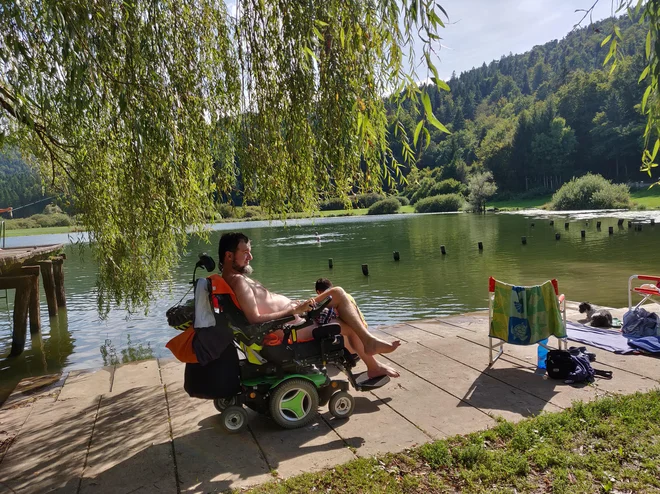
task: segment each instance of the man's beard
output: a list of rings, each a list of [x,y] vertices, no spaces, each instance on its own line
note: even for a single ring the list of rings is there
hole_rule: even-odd
[[[251,265],[240,266],[233,262],[232,266],[233,270],[241,274],[250,275],[253,273],[253,269]]]

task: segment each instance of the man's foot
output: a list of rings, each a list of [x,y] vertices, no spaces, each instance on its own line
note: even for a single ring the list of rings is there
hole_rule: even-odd
[[[387,365],[377,362],[377,366],[367,370],[367,374],[370,379],[383,376],[388,376],[394,378],[400,377],[399,372],[395,369]]]
[[[391,343],[372,337],[371,339],[363,343],[366,355],[371,355],[391,353],[402,344],[398,339]]]

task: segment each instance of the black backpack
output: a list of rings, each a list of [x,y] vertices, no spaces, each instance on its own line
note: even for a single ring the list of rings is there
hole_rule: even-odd
[[[612,379],[612,372],[595,369],[591,366],[591,362],[595,360],[595,354],[587,352],[585,347],[572,347],[567,350],[549,350],[546,360],[546,367],[549,378],[564,380],[567,383],[593,382],[596,375],[609,379]]]

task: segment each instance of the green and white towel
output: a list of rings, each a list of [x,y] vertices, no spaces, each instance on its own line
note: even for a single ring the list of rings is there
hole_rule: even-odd
[[[534,344],[551,336],[566,338],[566,330],[564,326],[557,296],[550,280],[538,286],[515,286],[495,281],[495,285],[492,317],[489,336],[500,339],[511,344],[526,345]]]

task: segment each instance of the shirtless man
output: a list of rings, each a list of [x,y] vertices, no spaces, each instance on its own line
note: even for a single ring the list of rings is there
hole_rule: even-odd
[[[258,282],[248,277],[252,270],[249,263],[252,258],[250,241],[243,233],[227,233],[222,235],[219,244],[219,262],[222,268],[222,276],[232,289],[248,321],[252,324],[264,322],[309,311],[314,305],[330,295],[333,299],[329,306],[336,308],[341,316],[336,322],[340,324],[342,333],[345,337],[350,351],[357,353],[367,366],[368,374],[370,378],[386,375],[393,377],[400,377],[396,370],[376,360],[373,355],[392,352],[401,344],[398,340],[391,343],[378,339],[369,332],[360,318],[356,309],[343,289],[339,287],[334,287],[315,298],[301,301],[293,301],[284,296],[270,292]],[[306,328],[298,332],[301,338],[311,337],[311,329]]]

